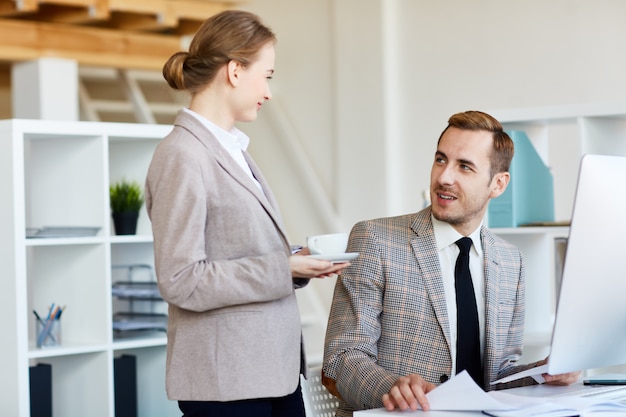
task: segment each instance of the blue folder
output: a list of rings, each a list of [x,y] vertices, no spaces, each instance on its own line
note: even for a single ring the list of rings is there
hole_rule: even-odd
[[[525,133],[521,131],[507,131],[515,145],[515,153],[510,168],[511,180],[505,192],[500,196],[490,201],[488,211],[488,227],[516,227],[527,224],[554,221],[554,191],[552,174],[539,155]]]

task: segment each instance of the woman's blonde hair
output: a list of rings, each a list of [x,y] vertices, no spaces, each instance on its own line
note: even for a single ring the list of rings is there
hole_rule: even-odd
[[[238,10],[229,10],[217,14],[206,20],[192,39],[188,52],[181,51],[172,55],[164,65],[162,73],[165,79],[172,88],[195,93],[212,81],[221,67],[232,61],[237,61],[245,67],[253,61],[262,47],[271,42],[276,43],[276,37],[269,27],[264,25],[258,16],[249,12]]]

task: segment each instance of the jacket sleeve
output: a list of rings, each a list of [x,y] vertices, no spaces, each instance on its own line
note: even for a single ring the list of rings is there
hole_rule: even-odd
[[[224,169],[206,149],[188,136],[181,135],[157,148],[150,167],[146,183],[146,207],[150,216],[154,236],[155,260],[159,288],[164,299],[171,304],[192,311],[204,311],[230,306],[270,301],[286,297],[294,291],[294,285],[288,261],[289,249],[283,242],[274,222],[255,196],[244,187]]]
[[[330,392],[342,399],[356,410],[382,407],[382,395],[388,392],[399,376],[387,371],[377,364],[378,350],[377,346],[381,332],[380,316],[383,311],[383,302],[384,280],[375,241],[371,239],[364,223],[358,223],[353,229],[347,251],[360,253],[359,257],[341,274],[336,283],[326,336],[323,371],[323,382]]]

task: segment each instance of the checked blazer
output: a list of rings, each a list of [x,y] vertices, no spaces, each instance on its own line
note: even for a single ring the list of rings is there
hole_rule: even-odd
[[[448,379],[452,369],[452,359],[450,351],[450,330],[443,281],[429,207],[417,213],[356,223],[351,232],[348,251],[361,253],[337,280],[326,335],[323,370],[325,385],[341,399],[337,417],[351,416],[353,410],[382,407],[382,395],[387,393],[398,377],[414,373],[433,383],[438,384]],[[493,389],[488,383],[534,365],[518,366],[517,362],[522,353],[525,285],[522,255],[516,247],[499,238],[483,227],[480,234],[484,258],[486,314],[485,320],[484,389]],[[533,384],[532,379],[528,378],[505,385],[507,387]]]

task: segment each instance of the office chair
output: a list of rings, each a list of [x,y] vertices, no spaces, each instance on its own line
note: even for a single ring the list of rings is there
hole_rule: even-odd
[[[301,385],[304,404],[307,417],[334,417],[340,401],[335,397],[323,386],[321,378],[321,366],[310,368],[308,380],[301,376]]]

